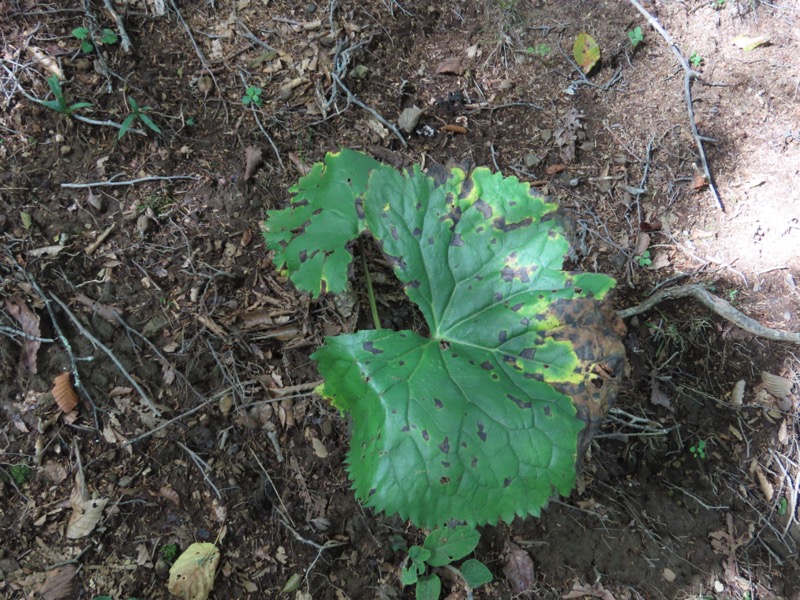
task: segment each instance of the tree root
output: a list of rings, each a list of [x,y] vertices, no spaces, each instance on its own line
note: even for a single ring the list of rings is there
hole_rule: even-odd
[[[640,304],[636,306],[617,311],[618,315],[623,319],[646,312],[661,302],[683,298],[692,297],[706,306],[718,315],[744,330],[757,336],[777,341],[800,344],[800,334],[766,327],[755,320],[745,315],[726,301],[710,293],[701,284],[692,284],[661,290]]]

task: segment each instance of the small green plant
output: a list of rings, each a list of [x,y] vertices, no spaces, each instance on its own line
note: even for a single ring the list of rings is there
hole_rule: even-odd
[[[703,62],[703,58],[695,51],[694,50],[690,56],[689,61],[694,68],[698,68],[701,64]]]
[[[531,54],[541,57],[545,57],[551,52],[551,48],[547,45],[543,43],[536,44],[538,45],[528,47],[526,51]]]
[[[242,98],[242,102],[245,106],[249,106],[252,104],[261,107],[263,103],[261,96],[263,90],[259,87],[255,86],[251,86],[246,89],[245,95]]]
[[[704,459],[707,457],[706,450],[706,440],[701,439],[694,445],[690,447],[690,452],[695,458]]]
[[[640,26],[636,26],[633,30],[626,31],[632,47],[634,50],[638,45],[642,43],[644,39],[643,33]]]
[[[31,468],[26,464],[21,463],[12,466],[10,470],[11,479],[17,486],[21,486],[26,483],[30,479],[32,472]]]
[[[56,100],[36,100],[41,104],[56,111],[65,115],[70,116],[73,112],[82,108],[88,108],[93,106],[88,102],[80,102],[69,105],[67,103],[57,75],[53,75],[46,80]]]
[[[435,572],[428,572],[429,568],[445,567],[461,577],[470,591],[492,581],[492,574],[482,562],[476,559],[468,559],[457,568],[451,564],[465,557],[474,551],[478,544],[481,535],[474,528],[461,526],[439,528],[429,533],[421,546],[412,546],[409,550],[401,570],[401,581],[403,585],[416,585],[416,600],[439,600],[441,589],[441,580]]]
[[[647,250],[640,255],[636,255],[636,260],[640,267],[649,267],[652,263],[652,259],[649,250]]]
[[[90,39],[90,31],[85,27],[78,27],[72,31],[72,35],[81,42],[81,51],[84,53],[89,53],[94,50],[94,46]],[[100,42],[104,45],[112,45],[117,43],[119,39],[117,35],[112,29],[104,28],[101,33]]]
[[[122,124],[118,133],[118,139],[121,139],[130,129],[136,120],[138,119],[154,132],[161,133],[161,130],[146,113],[152,109],[149,106],[139,107],[137,103],[130,95],[128,98],[128,103],[132,111],[125,119]]]
[[[161,556],[166,562],[170,563],[174,563],[179,553],[179,547],[177,543],[173,543],[163,545],[160,549],[159,552]]]
[[[435,528],[456,520],[470,527],[539,513],[554,493],[568,494],[576,481],[576,461],[585,441],[583,428],[603,417],[618,389],[625,363],[625,349],[603,310],[605,297],[616,282],[603,274],[565,272],[563,267],[569,244],[557,206],[535,193],[528,184],[481,167],[472,170],[438,167],[423,173],[419,165],[402,172],[355,151],[344,150],[329,154],[289,190],[293,196],[288,209],[268,211],[264,229],[266,243],[280,272],[313,297],[347,290],[352,243],[365,231],[378,243],[409,299],[417,305],[427,325],[423,331],[401,330],[370,329],[328,338],[312,357],[325,381],[317,391],[353,421],[347,465],[357,498],[377,510],[399,515],[420,527]]]
[[[713,0],[713,4],[714,8],[719,10],[720,9],[724,8],[726,3],[726,0]]]

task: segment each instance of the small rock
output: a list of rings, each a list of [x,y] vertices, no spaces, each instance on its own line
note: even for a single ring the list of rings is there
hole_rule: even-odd
[[[156,573],[159,577],[164,578],[168,577],[170,568],[167,562],[163,558],[159,557],[155,564],[154,568]]]
[[[65,145],[60,147],[59,152],[60,150],[60,155],[63,157],[67,156],[72,153],[72,149],[70,145]]]
[[[309,13],[311,13],[315,12],[317,8],[316,4],[312,3],[309,3],[304,6],[304,10]]]

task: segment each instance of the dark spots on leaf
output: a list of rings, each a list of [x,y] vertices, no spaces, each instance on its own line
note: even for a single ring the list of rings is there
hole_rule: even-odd
[[[390,233],[392,237],[395,241],[399,240],[399,235],[396,228],[397,227],[392,226],[390,226]]]
[[[532,360],[534,357],[536,352],[535,348],[526,348],[521,352],[520,353],[520,357],[521,357],[528,360]]]
[[[433,246],[435,243],[435,238],[434,240],[433,236],[429,236],[427,240],[428,245]]]
[[[512,479],[510,478],[505,478],[503,482],[503,486],[506,488],[507,488],[511,485],[512,481]]]
[[[327,292],[327,283],[323,278],[320,283],[320,294],[323,295]]]
[[[371,488],[368,493],[368,496],[373,496],[377,491],[377,489],[375,488]]]
[[[446,340],[441,340],[439,344],[441,350],[444,351],[448,349],[449,349],[450,345]]]
[[[449,463],[451,462],[443,461],[440,463],[442,464],[444,468],[450,468],[451,464]]]
[[[603,387],[603,379],[598,377],[597,377],[591,379],[591,383],[595,388],[599,389]]]
[[[415,208],[418,212],[419,211],[422,209],[422,205],[421,202],[417,202],[415,206]]]
[[[395,334],[402,338],[406,338],[409,336],[405,333],[401,333]]]
[[[466,441],[462,441],[461,443],[461,447],[463,448],[467,448],[468,445]]]
[[[521,409],[530,409],[533,404],[529,401],[524,401],[518,398],[511,394],[507,394],[507,397],[513,402]]]
[[[285,250],[288,246],[288,242],[284,240],[280,240],[279,242],[279,246],[283,249]]]
[[[526,327],[529,326],[530,322],[530,320],[526,317],[522,319],[521,318],[520,323],[521,325]]]
[[[473,456],[471,458],[471,463],[470,463],[472,468],[477,468],[478,462],[478,461],[477,457]]]
[[[306,250],[302,250],[299,254],[299,259],[301,263],[302,263],[306,262],[308,258],[308,254]]]
[[[460,247],[465,245],[463,240],[460,234],[454,234],[451,240],[451,246]]]
[[[543,412],[545,416],[549,417],[552,416],[552,411],[550,407],[545,405],[543,408]]]
[[[550,365],[546,364],[544,364],[543,367],[545,369],[549,369],[550,367]]]
[[[511,307],[511,310],[514,312],[518,312],[524,305],[524,303],[519,303]]]
[[[481,199],[479,199],[472,205],[481,212],[484,218],[490,219],[493,215],[492,207],[485,202]]]
[[[441,452],[445,454],[449,454],[450,448],[449,437],[445,437],[445,438],[442,443],[438,446]]]
[[[498,381],[500,377],[499,376],[497,373],[492,373],[491,377],[493,381]]]
[[[419,227],[415,227],[413,231],[412,230],[412,234],[415,238],[419,238],[421,235],[422,231]]]
[[[476,233],[481,233],[484,229],[484,227],[482,226],[480,226],[475,229]]]
[[[458,358],[460,356],[455,352],[451,354],[451,357],[454,359]]]
[[[541,322],[546,320],[547,318],[547,314],[545,313],[537,313],[534,318],[536,319],[536,320]]]
[[[583,289],[579,287],[575,287],[574,289],[575,293],[580,294],[583,292]]]
[[[372,341],[368,341],[363,344],[364,351],[365,350],[373,354],[380,354],[384,352],[384,351],[380,349],[375,347],[373,342]]]
[[[434,398],[434,404],[437,409],[443,409],[444,405],[442,401],[438,398]]]
[[[515,223],[507,224],[504,217],[499,218],[494,220],[493,224],[495,228],[499,229],[506,233],[529,226],[533,223],[533,219],[529,217]]]
[[[412,280],[407,283],[405,287],[413,289],[419,288],[421,284],[418,280]]]
[[[476,275],[475,278],[477,281],[481,281],[483,280],[483,276],[479,275]]]
[[[503,297],[502,293],[498,293],[500,292],[494,294],[494,299],[497,303],[498,302],[502,301]]]
[[[490,240],[490,244],[492,245],[496,245],[497,243],[497,238],[493,238]]]
[[[426,442],[430,440],[430,436],[427,430],[422,430],[421,434],[423,438]]]
[[[303,207],[309,205],[309,201],[305,199],[296,202],[292,202],[292,206],[295,207]]]
[[[540,300],[544,299],[544,295],[543,294],[539,294],[538,297],[539,301]]]
[[[360,195],[356,200],[355,206],[357,215],[359,219],[365,219],[364,198]]]
[[[485,430],[485,427],[483,423],[479,421],[477,424],[478,428],[478,436],[481,441],[485,442],[487,439],[487,434]]]
[[[473,286],[471,285],[470,284],[467,288],[468,291],[472,291],[473,290]]]
[[[512,282],[514,278],[514,271],[511,267],[505,266],[501,272],[501,279],[506,282]]]
[[[502,330],[499,334],[498,336],[499,342],[500,344],[504,344],[507,340],[508,338],[508,334],[506,330]]]
[[[470,365],[474,366],[476,363],[474,361],[470,359],[468,362]]]
[[[312,216],[317,216],[323,212],[322,208],[318,208],[312,212]],[[310,226],[310,221],[308,223]]]
[[[401,360],[398,362],[399,367],[400,366],[405,366],[405,361]]]
[[[402,258],[393,256],[386,254],[386,258],[390,265],[396,269],[405,270],[407,269],[407,265]]]
[[[450,482],[450,478],[445,476],[444,476],[439,479],[439,483],[442,485],[448,485]]]
[[[484,361],[480,366],[485,370],[491,370],[493,369],[493,365],[488,361]]]
[[[392,409],[391,413],[394,414],[398,414],[398,413],[397,409]]]
[[[552,229],[548,231],[548,237],[552,238],[556,238],[557,237],[557,233],[553,230]]]
[[[544,378],[542,374],[538,373],[528,373],[526,372],[523,376],[527,379],[537,380],[535,381],[543,382]]]

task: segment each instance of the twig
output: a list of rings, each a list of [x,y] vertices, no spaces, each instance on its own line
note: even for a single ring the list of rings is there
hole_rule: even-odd
[[[112,223],[109,227],[100,234],[95,241],[94,241],[86,247],[85,252],[87,256],[91,256],[97,249],[106,240],[116,227],[116,223]]]
[[[278,50],[277,50],[259,38],[249,30],[245,24],[237,17],[235,17],[236,23],[241,29],[242,35],[252,43],[261,47],[269,51],[278,53]]]
[[[184,179],[199,180],[199,176],[148,176],[131,180],[116,181],[112,180],[94,182],[80,183],[64,183],[60,184],[61,188],[75,189],[99,187],[124,186],[136,184],[149,181],[160,181],[165,180],[167,181]]]
[[[251,101],[250,106],[251,110],[259,128],[270,144],[282,170],[286,170],[278,149],[273,139],[263,126],[256,110],[255,103]],[[247,88],[247,83],[241,70],[239,74],[245,88]]]
[[[98,348],[106,354],[122,374],[131,384],[154,415],[160,416],[161,412],[155,405],[144,390],[128,372],[128,371],[119,361],[112,351],[87,330],[80,321],[62,300],[51,291],[50,296],[62,308],[81,334],[89,340],[95,348]]]
[[[653,15],[642,6],[638,0],[629,0],[634,7],[644,16],[652,27],[661,35],[677,58],[684,73],[684,92],[691,129],[698,150],[705,176],[717,206],[720,210],[724,211],[725,207],[720,197],[710,170],[706,156],[703,142],[712,140],[699,134],[694,114],[691,87],[692,80],[700,78],[700,74],[692,68],[670,35]]]
[[[755,320],[745,315],[724,300],[715,296],[709,292],[700,284],[689,284],[659,291],[639,305],[618,311],[617,314],[623,319],[646,312],[661,302],[683,298],[691,297],[700,302],[720,316],[744,330],[757,336],[778,341],[800,344],[800,334],[771,328],[762,325]]]
[[[175,0],[170,0],[170,6],[175,13],[179,21],[185,30],[196,53],[201,63],[211,78],[214,84],[214,89],[219,90],[220,88],[218,81],[216,79],[213,69],[198,45],[187,23],[183,18],[181,13],[177,6]]]
[[[126,30],[122,19],[115,10],[111,1],[112,0],[104,0],[104,5],[105,7],[115,20],[121,39],[120,45],[122,50],[127,54],[131,54],[131,42]]]
[[[211,487],[215,494],[219,499],[223,499],[220,492],[209,476],[207,471],[210,470],[210,466],[198,455],[180,441],[176,441],[177,445],[187,452],[203,475],[205,482]]]
[[[9,337],[22,337],[29,340],[36,341],[44,343],[53,343],[57,341],[52,338],[45,338],[33,335],[18,329],[2,326],[0,326],[0,333]]]

